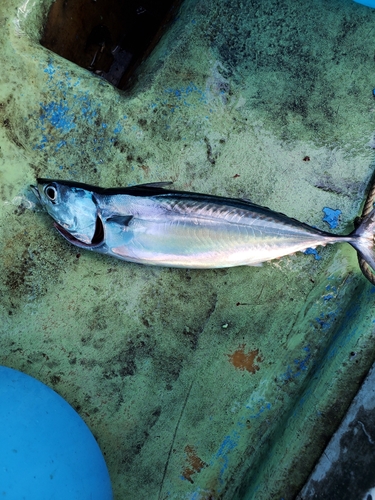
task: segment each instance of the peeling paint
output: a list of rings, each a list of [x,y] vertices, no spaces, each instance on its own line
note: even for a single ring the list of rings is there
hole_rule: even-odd
[[[339,210],[335,210],[328,207],[323,207],[323,211],[325,215],[322,220],[327,223],[330,227],[332,229],[336,229],[339,225],[339,218],[342,212]]]
[[[307,248],[303,253],[307,255],[314,255],[315,260],[321,260],[322,257],[319,255],[318,251],[314,248]]]
[[[271,402],[258,401],[258,409],[255,409],[255,414],[254,411],[254,404],[250,403],[249,402],[246,406],[247,409],[252,410],[252,413],[248,415],[249,420],[250,419],[257,419],[267,410],[271,410],[272,406]]]
[[[224,481],[223,477],[228,468],[229,462],[229,458],[228,454],[237,447],[240,437],[239,433],[234,431],[231,435],[227,435],[222,442],[217,452],[214,457],[213,464],[216,460],[220,460],[221,466],[219,473],[219,480],[222,485]]]
[[[190,84],[185,87],[175,88],[169,88],[165,89],[165,93],[170,95],[176,97],[178,101],[182,101],[183,104],[187,106],[190,104],[185,98],[191,95],[195,95],[198,96],[200,101],[205,102],[206,97],[204,91],[198,88],[195,84],[191,82]]]
[[[64,134],[76,127],[74,115],[70,111],[68,105],[61,100],[58,102],[51,102],[47,104],[41,104],[42,113],[40,117],[43,127],[47,121],[55,128],[62,131]]]
[[[286,372],[281,375],[281,379],[287,381],[297,378],[303,373],[301,372],[307,371],[309,362],[311,358],[311,351],[309,346],[307,346],[302,349],[307,354],[302,358],[295,358],[293,361],[293,365],[288,365]]]

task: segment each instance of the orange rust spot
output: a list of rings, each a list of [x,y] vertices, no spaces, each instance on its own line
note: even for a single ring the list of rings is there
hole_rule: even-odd
[[[195,473],[199,473],[203,468],[208,465],[200,459],[197,455],[194,447],[187,445],[184,450],[187,455],[187,460],[188,464],[185,468],[182,473],[183,477],[193,484],[194,482],[191,476]]]
[[[255,363],[257,362],[259,363],[263,361],[263,358],[259,355],[259,351],[258,349],[245,353],[245,344],[243,344],[233,353],[228,355],[230,361],[235,368],[242,370],[246,370],[250,373],[254,374],[261,368]]]

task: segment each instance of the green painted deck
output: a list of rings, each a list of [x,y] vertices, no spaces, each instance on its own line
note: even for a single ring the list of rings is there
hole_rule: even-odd
[[[39,41],[51,0],[2,0],[0,7],[1,68],[0,85],[0,364],[21,370],[54,388],[79,412],[97,438],[107,462],[116,499],[292,499],[302,487],[375,358],[374,288],[361,276],[353,249],[345,245],[317,249],[317,254],[290,256],[257,268],[199,271],[142,267],[73,248],[56,233],[48,216],[33,205],[28,189],[37,176],[68,179],[109,187],[172,180],[176,188],[246,198],[328,231],[325,215],[340,210],[336,233],[349,233],[362,205],[374,169],[375,79],[374,45],[375,11],[350,1],[264,1],[186,0],[166,35],[138,71],[138,81],[125,93],[40,46]]]

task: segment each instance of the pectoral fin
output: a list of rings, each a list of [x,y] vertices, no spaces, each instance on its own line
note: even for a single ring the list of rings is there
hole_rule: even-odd
[[[130,226],[129,225],[131,221],[134,217],[130,215],[128,216],[124,216],[116,215],[108,218],[107,221],[108,222],[114,223],[124,227]]]

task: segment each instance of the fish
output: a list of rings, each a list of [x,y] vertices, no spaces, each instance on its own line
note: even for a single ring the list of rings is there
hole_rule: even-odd
[[[135,263],[170,267],[208,269],[213,268],[227,268],[237,266],[256,266],[268,261],[311,248],[342,242],[348,242],[370,266],[375,269],[374,235],[375,229],[375,208],[349,235],[338,235],[321,230],[245,199],[224,197],[199,193],[173,190],[168,182],[143,184],[121,188],[104,188],[66,180],[52,180],[38,177],[36,186],[31,187],[39,202],[53,219],[55,228],[70,243],[80,248],[97,252]]]

